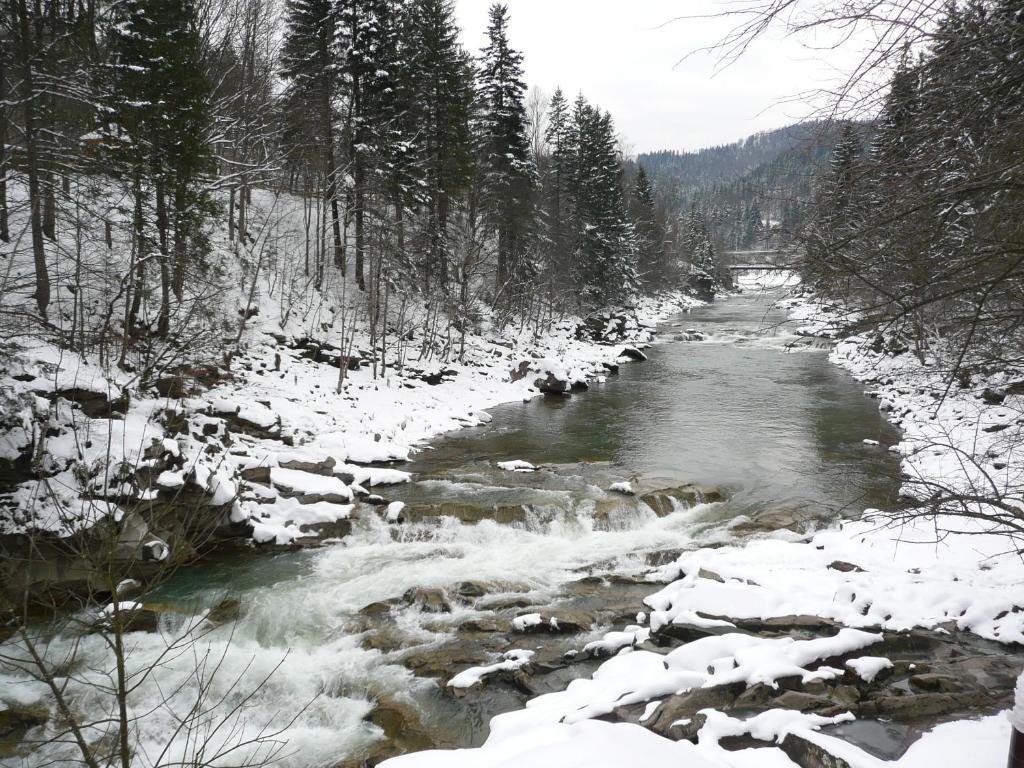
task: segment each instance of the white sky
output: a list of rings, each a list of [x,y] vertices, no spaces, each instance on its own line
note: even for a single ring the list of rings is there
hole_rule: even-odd
[[[670,20],[682,14],[697,15],[719,12],[729,7],[729,0],[505,0],[510,12],[510,43],[524,54],[527,84],[540,86],[549,95],[559,84],[571,100],[581,90],[591,102],[611,112],[628,148],[636,152],[658,149],[689,150],[733,141],[753,133],[790,124],[811,114],[812,106],[791,101],[794,96],[836,83],[838,73],[852,68],[856,60],[854,51],[818,51],[808,47],[816,41],[787,38],[779,32],[759,41],[739,60],[723,69],[717,53],[697,54],[678,64],[687,53],[717,42],[736,20],[710,19]],[[476,56],[484,44],[490,0],[455,0],[465,47]]]

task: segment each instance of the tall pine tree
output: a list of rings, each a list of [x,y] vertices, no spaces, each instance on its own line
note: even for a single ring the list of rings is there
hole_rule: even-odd
[[[478,74],[484,173],[483,202],[486,217],[497,237],[496,297],[513,293],[523,288],[528,233],[531,223],[535,172],[530,156],[526,114],[524,103],[525,84],[522,79],[522,55],[510,47],[508,37],[508,7],[495,2],[489,10],[488,44],[483,50]]]

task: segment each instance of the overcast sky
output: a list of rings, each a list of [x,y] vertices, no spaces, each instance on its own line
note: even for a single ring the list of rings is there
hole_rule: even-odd
[[[716,42],[736,22],[722,19],[671,20],[681,14],[696,15],[725,10],[728,0],[506,0],[511,16],[510,35],[512,45],[524,53],[527,85],[537,85],[549,94],[559,84],[571,99],[581,90],[590,101],[612,112],[618,129],[635,152],[666,148],[687,150],[734,141],[758,131],[788,125],[810,114],[807,104],[786,103],[792,96],[836,82],[837,73],[852,64],[853,52],[823,54],[808,47],[816,41],[799,41],[777,33],[760,41],[738,61],[723,69],[717,54],[697,54],[677,64],[687,53]],[[466,47],[476,55],[485,41],[489,0],[455,0]]]

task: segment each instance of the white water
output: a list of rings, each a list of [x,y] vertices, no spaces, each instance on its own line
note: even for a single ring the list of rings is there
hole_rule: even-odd
[[[624,571],[643,568],[642,552],[685,545],[688,531],[702,507],[658,518],[651,512],[617,520],[614,531],[597,531],[584,503],[581,514],[547,515],[521,526],[501,526],[488,520],[472,526],[450,519],[395,528],[369,515],[342,545],[324,548],[315,554],[310,573],[240,595],[247,614],[235,625],[204,632],[194,644],[183,643],[168,654],[168,646],[183,628],[182,619],[166,621],[161,634],[132,633],[128,656],[131,669],[140,673],[161,660],[163,666],[131,695],[132,717],[136,717],[138,766],[172,763],[187,757],[195,745],[173,731],[208,684],[207,701],[223,700],[205,720],[209,724],[227,716],[232,726],[212,740],[224,750],[252,738],[262,730],[277,731],[295,720],[283,735],[288,746],[280,747],[284,765],[305,766],[332,763],[359,751],[379,735],[378,729],[362,720],[378,696],[413,696],[435,684],[418,679],[386,654],[360,648],[353,621],[362,606],[400,596],[411,587],[450,587],[468,579],[527,589],[541,601],[554,596],[559,586],[582,576],[576,569],[598,562],[616,559]],[[78,642],[77,674],[68,680],[69,695],[78,708],[95,716],[108,711],[113,699],[96,693],[96,684],[111,670],[110,655],[99,634],[83,638],[59,637],[49,647],[51,658],[70,653]],[[426,644],[444,637],[460,621],[487,613],[458,607],[441,617],[407,608],[398,624],[403,633]],[[48,700],[43,685],[1,678],[4,699],[16,697],[23,703]],[[24,765],[38,765],[61,757],[74,763],[73,746],[49,744],[39,749]],[[241,754],[257,755],[255,746],[233,750],[221,763],[237,766]],[[197,659],[205,660],[205,674],[196,675]],[[245,713],[230,715],[233,708],[245,701]],[[89,740],[101,738],[104,729],[92,729]],[[160,752],[170,740],[174,746],[160,761]],[[3,765],[23,765],[20,761],[4,760]]]

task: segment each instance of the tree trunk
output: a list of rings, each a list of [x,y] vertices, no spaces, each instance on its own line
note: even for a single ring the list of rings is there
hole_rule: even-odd
[[[143,202],[140,169],[135,168],[133,178],[133,194],[134,198],[133,225],[135,264],[135,286],[125,320],[125,333],[128,338],[132,334],[136,326],[144,288],[146,247],[143,210]],[[122,349],[121,361],[123,365],[128,344],[127,338]]]
[[[17,12],[23,71],[24,111],[24,135],[26,158],[26,173],[28,177],[30,205],[30,226],[35,272],[36,287],[34,295],[39,312],[45,319],[50,297],[50,285],[44,249],[42,221],[42,204],[39,177],[39,163],[36,132],[36,109],[33,64],[33,50],[26,0],[16,0],[15,7]]]
[[[187,248],[189,233],[189,224],[186,199],[184,189],[179,185],[175,188],[174,201],[175,220],[174,225],[174,254],[172,286],[173,293],[178,301],[182,302],[187,260]]]
[[[325,158],[327,178],[326,200],[330,205],[335,265],[345,274],[345,262],[342,247],[341,228],[337,195],[337,172],[333,142],[333,133],[331,121],[330,97],[329,88],[324,88],[321,119],[325,145]]]
[[[168,244],[168,219],[166,201],[165,180],[158,175],[155,186],[156,215],[161,283],[161,298],[157,330],[158,336],[165,337],[168,333],[169,327],[170,285],[171,279],[170,274]]]
[[[0,241],[8,243],[10,239],[8,221],[7,186],[7,169],[8,165],[6,149],[8,114],[5,102],[6,98],[6,74],[4,66],[4,57],[0,55]]]

